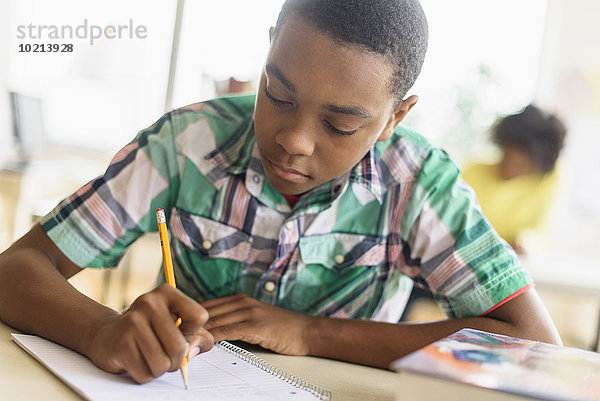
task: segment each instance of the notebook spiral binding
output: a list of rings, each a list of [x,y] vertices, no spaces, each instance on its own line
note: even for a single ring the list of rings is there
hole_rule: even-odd
[[[320,400],[327,401],[331,399],[331,392],[324,388],[316,385],[306,380],[292,374],[276,366],[254,354],[235,345],[225,341],[220,341],[217,344],[243,360],[248,362],[290,384],[296,387],[307,391],[319,398]]]

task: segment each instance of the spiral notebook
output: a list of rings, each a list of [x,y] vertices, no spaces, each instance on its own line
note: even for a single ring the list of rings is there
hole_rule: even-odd
[[[229,401],[287,400],[291,401],[320,400],[328,400],[332,397],[329,391],[283,370],[253,354],[235,345],[223,341],[214,345],[213,349],[194,358],[189,363],[189,389],[185,390],[180,372],[169,372],[146,384],[137,384],[127,375],[113,375],[98,368],[87,358],[76,352],[50,341],[36,336],[19,334],[11,334],[12,339],[20,346],[84,398],[93,401],[124,399],[131,401],[173,400],[182,401],[188,400]]]

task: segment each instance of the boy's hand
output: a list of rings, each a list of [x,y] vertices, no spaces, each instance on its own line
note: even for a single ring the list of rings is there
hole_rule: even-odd
[[[239,340],[258,345],[282,354],[295,355],[307,355],[309,351],[307,332],[311,322],[315,318],[303,315],[264,303],[246,295],[239,294],[231,296],[207,301],[201,303],[208,311],[210,317],[204,328],[210,331],[214,337],[215,341],[227,340],[231,341]]]
[[[208,321],[208,313],[201,305],[171,286],[165,284],[137,298],[126,312],[111,317],[102,323],[93,338],[88,356],[99,367],[111,373],[128,372],[137,383],[147,382],[169,371],[177,370],[186,356],[192,356],[211,349],[214,343],[213,336],[202,326]],[[178,329],[175,322],[179,316],[183,321]]]

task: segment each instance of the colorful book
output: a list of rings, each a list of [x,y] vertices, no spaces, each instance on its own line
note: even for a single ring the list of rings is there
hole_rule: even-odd
[[[594,352],[515,338],[472,329],[464,329],[433,343],[394,362],[391,367],[399,372],[399,400],[402,394],[421,394],[415,399],[422,400],[464,401],[473,400],[530,400],[583,401],[600,400],[600,354]]]

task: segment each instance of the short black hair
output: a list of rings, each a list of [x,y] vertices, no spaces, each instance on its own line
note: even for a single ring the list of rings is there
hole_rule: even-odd
[[[519,149],[529,155],[540,172],[545,173],[552,171],[563,147],[567,131],[564,125],[559,118],[552,114],[546,113],[531,103],[518,113],[500,119],[494,126],[492,130],[493,141],[503,149],[511,147]]]
[[[274,32],[275,37],[291,13],[302,17],[335,40],[357,46],[367,51],[382,55],[396,68],[390,84],[392,93],[398,104],[413,85],[421,70],[428,44],[428,27],[426,18],[421,6],[417,0],[286,0],[281,9]]]

